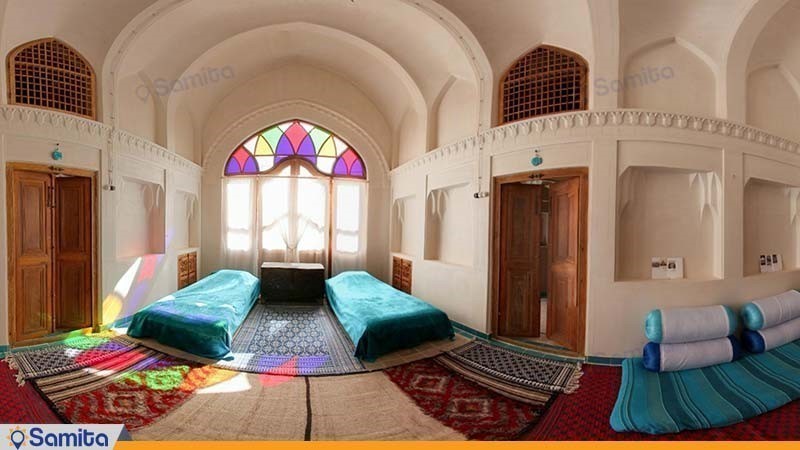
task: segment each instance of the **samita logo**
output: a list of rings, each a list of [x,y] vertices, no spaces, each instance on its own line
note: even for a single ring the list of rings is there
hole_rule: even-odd
[[[86,449],[107,450],[113,447],[118,440],[129,440],[130,436],[122,425],[101,424],[97,425],[50,425],[29,424],[25,425],[8,425],[9,432],[6,437],[10,446],[17,450],[48,449]]]
[[[30,435],[28,441],[32,447],[39,447],[43,446],[48,447],[109,447],[109,442],[108,434],[103,433],[97,433],[86,429],[80,428],[73,432],[46,432],[41,428],[35,427],[30,429]]]
[[[24,445],[27,438],[26,430],[18,426],[16,428],[10,429],[7,438],[9,441],[9,446],[14,446],[18,450]]]

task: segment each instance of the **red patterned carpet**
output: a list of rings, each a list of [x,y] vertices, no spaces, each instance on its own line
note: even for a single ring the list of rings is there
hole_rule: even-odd
[[[425,413],[442,423],[460,432],[470,439],[481,440],[507,440],[514,439],[533,425],[539,417],[545,405],[533,406],[509,399],[469,381],[429,359],[427,359],[384,370],[393,382],[412,398]]]
[[[17,384],[15,372],[11,370],[6,362],[0,360],[0,423],[62,423],[29,383],[21,387]]]
[[[559,395],[534,427],[523,434],[525,440],[641,440],[646,439],[671,440],[800,440],[800,402],[793,402],[779,409],[743,423],[720,429],[682,433],[675,435],[656,436],[628,433],[616,433],[610,428],[608,421],[620,383],[620,369],[616,367],[585,365],[580,389],[572,395]],[[21,387],[17,385],[14,373],[5,362],[0,362],[0,423],[60,423],[58,417],[51,411],[46,403],[28,383]],[[512,435],[511,428],[485,431],[474,435],[474,428],[484,429],[459,416],[459,411],[474,411],[481,402],[452,402],[437,404],[433,400],[428,408],[436,413],[441,420],[448,420],[453,427],[473,427],[472,437],[476,439],[496,438]],[[440,386],[436,380],[444,380],[451,389],[465,395],[475,387],[460,386],[436,368],[426,367],[434,376],[420,379],[418,389],[438,391]],[[516,413],[509,422],[518,427],[531,416]],[[411,372],[393,374],[399,382],[410,384]],[[442,399],[441,394],[432,398]]]

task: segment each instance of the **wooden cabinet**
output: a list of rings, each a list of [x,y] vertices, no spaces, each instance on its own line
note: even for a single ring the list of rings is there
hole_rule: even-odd
[[[401,258],[396,256],[393,257],[392,272],[392,286],[401,291],[411,294],[412,286],[412,260]]]
[[[197,281],[197,251],[178,255],[178,289],[181,289],[192,284]]]
[[[316,303],[321,303],[325,293],[325,270],[323,264],[311,263],[274,263],[264,262],[261,267],[261,287],[262,303],[293,303],[297,302]]]

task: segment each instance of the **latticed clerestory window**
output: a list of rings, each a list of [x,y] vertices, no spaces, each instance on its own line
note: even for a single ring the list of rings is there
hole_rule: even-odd
[[[509,69],[501,83],[500,123],[504,123],[516,121],[538,116],[587,109],[587,64],[579,55],[551,46],[539,46],[517,60]]]
[[[24,44],[11,51],[8,56],[9,103],[50,109],[69,113],[92,119],[96,119],[95,92],[95,75],[90,63],[74,49],[56,38],[44,38]]]

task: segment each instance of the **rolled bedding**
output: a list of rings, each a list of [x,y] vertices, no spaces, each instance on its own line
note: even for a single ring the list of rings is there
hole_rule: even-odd
[[[741,355],[741,346],[738,340],[733,336],[697,342],[670,344],[662,344],[651,342],[645,345],[643,352],[643,364],[646,369],[655,372],[663,372],[678,371],[699,368],[730,362],[738,359]]]
[[[714,306],[675,308],[653,310],[647,315],[645,323],[645,334],[649,341],[664,344],[685,343],[702,341],[722,338],[734,334],[738,325],[738,318],[731,308],[723,305]]]
[[[796,340],[800,339],[800,318],[796,318],[773,327],[756,330],[744,330],[742,336],[742,343],[745,349],[752,353],[761,353],[781,346]]]
[[[759,330],[776,326],[789,321],[800,317],[800,292],[794,290],[790,290],[777,295],[757,300],[747,304],[741,309],[741,314],[745,328],[752,330]]]

